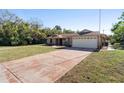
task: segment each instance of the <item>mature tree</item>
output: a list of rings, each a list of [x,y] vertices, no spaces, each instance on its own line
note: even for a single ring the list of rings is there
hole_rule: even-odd
[[[12,14],[6,10],[5,11],[1,11],[0,14],[0,27],[1,35],[0,44],[7,45],[19,44],[18,43],[18,39],[19,41],[18,36],[18,32],[17,34],[18,26],[16,26],[22,22],[22,19],[21,19],[15,15],[13,14]]]
[[[37,43],[42,43],[42,39],[43,41],[46,37],[46,34],[39,30],[43,29],[42,28],[41,24],[37,21],[26,22],[21,19],[17,16],[13,14],[12,14],[6,10],[4,12],[3,10],[0,14],[0,45],[23,45]]]
[[[42,28],[43,26],[42,21],[40,21],[40,19],[35,18],[31,18],[29,21],[29,23],[32,29],[38,30]]]
[[[62,30],[61,26],[57,25],[53,28],[56,30]]]
[[[112,41],[114,41],[111,43],[124,43],[124,11],[119,19],[119,22],[114,24],[111,30],[114,34],[112,37]]]
[[[74,33],[73,31],[64,29],[63,33],[62,30],[61,26],[57,25],[53,28],[52,29],[50,28],[43,28],[43,25],[41,21],[34,18],[27,22],[23,20],[14,14],[13,14],[6,10],[0,10],[0,45],[24,45],[31,44],[44,43],[46,41],[46,37],[50,36],[54,34],[70,33]]]
[[[50,28],[46,27],[42,29],[41,28],[40,32],[45,33],[46,37],[53,35],[52,34],[52,30]]]
[[[60,26],[56,25],[53,29],[51,29],[52,36],[54,34],[61,34],[62,32],[62,30]]]
[[[63,31],[63,33],[76,33],[74,31],[70,30],[68,30],[64,28]]]

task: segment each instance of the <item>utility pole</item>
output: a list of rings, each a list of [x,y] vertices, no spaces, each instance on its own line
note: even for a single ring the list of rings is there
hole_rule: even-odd
[[[104,28],[103,30],[103,35],[104,33]]]
[[[99,50],[101,47],[101,40],[100,36],[101,26],[101,9],[99,9],[99,30],[98,43],[99,44],[98,46]]]
[[[101,30],[101,9],[99,9],[99,34]]]

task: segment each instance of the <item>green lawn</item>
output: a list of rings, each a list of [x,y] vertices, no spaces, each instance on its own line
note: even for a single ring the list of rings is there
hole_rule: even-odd
[[[49,47],[51,46],[39,45],[30,45],[26,46],[22,46],[12,47],[7,47],[9,46],[5,47],[1,46],[0,49],[0,63],[3,62],[12,60],[22,58],[24,57],[33,55],[38,54],[44,53],[52,51],[57,50],[57,48]]]
[[[102,82],[106,83],[109,82],[124,82],[124,50],[114,50],[116,51],[111,51],[95,52],[93,53],[89,56],[83,61],[77,65],[71,70],[67,73],[61,78],[57,81],[55,82],[76,82],[74,83],[79,82],[89,82],[93,83],[94,82],[99,82],[97,83]]]

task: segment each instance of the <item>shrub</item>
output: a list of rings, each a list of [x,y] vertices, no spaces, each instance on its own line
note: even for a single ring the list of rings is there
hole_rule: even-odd
[[[110,41],[110,42],[112,45],[116,42],[115,39],[111,38]]]
[[[124,49],[124,45],[120,45],[120,48],[119,49],[123,50]]]
[[[113,47],[116,49],[119,49],[120,47],[120,43],[114,43]]]
[[[18,44],[18,42],[16,41],[11,41],[11,46],[17,46]]]
[[[22,43],[22,45],[27,45],[28,43],[25,39]]]

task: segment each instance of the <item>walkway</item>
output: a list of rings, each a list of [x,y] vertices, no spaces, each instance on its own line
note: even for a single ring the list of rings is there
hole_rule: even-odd
[[[109,44],[107,50],[110,51],[108,50],[112,51],[110,50],[116,50],[111,46],[113,45]]]

